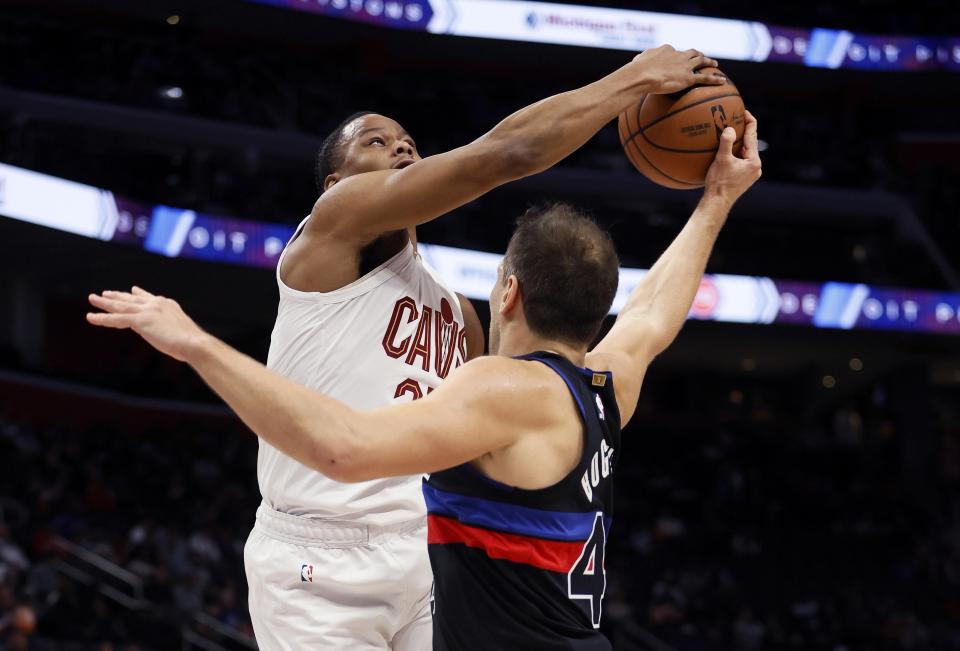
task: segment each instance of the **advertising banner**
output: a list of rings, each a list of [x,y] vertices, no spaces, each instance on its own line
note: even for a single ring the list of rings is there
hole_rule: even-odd
[[[767,61],[826,68],[845,68],[894,71],[946,70],[960,71],[960,37],[859,34],[843,30],[776,26],[761,22],[521,0],[247,0],[254,2],[391,28],[416,30],[447,35],[623,50],[636,52],[668,43],[679,49],[698,48],[714,58],[760,62]]]
[[[186,258],[271,269],[275,268],[281,252],[294,231],[293,226],[210,215],[191,210],[134,201],[104,190],[0,163],[0,216],[101,240],[116,242],[173,258]],[[835,282],[819,283],[774,280],[768,277],[709,274],[703,277],[688,318],[733,323],[782,324],[841,329],[873,329],[960,335],[960,294]],[[497,277],[500,254],[418,242],[419,252],[453,289],[472,299],[487,300]],[[648,270],[622,267],[618,291],[610,313],[616,314]]]

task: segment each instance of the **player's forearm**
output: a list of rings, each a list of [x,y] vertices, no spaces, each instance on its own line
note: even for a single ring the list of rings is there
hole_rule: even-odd
[[[685,322],[717,237],[728,216],[732,203],[726,199],[713,196],[708,193],[702,199],[682,230],[632,292],[618,318],[640,318],[657,341],[649,342],[654,353],[662,352],[676,337]]]
[[[604,126],[629,107],[639,102],[642,94],[650,89],[651,72],[647,64],[634,61],[589,85],[544,99],[509,116],[481,139],[487,141],[512,161],[510,175],[518,178],[545,170],[577,150]]]
[[[274,373],[258,362],[211,336],[207,336],[192,348],[186,360],[210,387],[226,402],[252,431],[285,454],[333,478],[338,478],[340,465],[344,465],[353,455],[353,443],[358,440],[351,432],[356,413],[335,399],[329,398]]]

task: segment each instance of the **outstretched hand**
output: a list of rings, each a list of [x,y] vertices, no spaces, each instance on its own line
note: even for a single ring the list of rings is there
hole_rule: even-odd
[[[745,111],[745,125],[742,149],[739,157],[733,154],[733,147],[736,137],[733,127],[726,127],[721,135],[718,152],[714,161],[707,172],[704,197],[715,196],[733,203],[759,179],[762,173],[762,168],[758,145],[758,124],[756,118],[748,111]]]
[[[707,67],[718,67],[718,62],[714,59],[707,57],[700,51],[693,49],[678,51],[670,45],[663,45],[658,47],[648,49],[634,58],[633,63],[643,67],[643,74],[650,77],[651,87],[646,91],[652,94],[666,94],[684,90],[696,84],[705,85],[721,85],[726,83],[726,77],[716,73],[701,74],[694,71]]]
[[[105,291],[100,294],[90,294],[88,298],[90,304],[104,311],[86,313],[88,323],[102,327],[133,330],[159,351],[180,361],[188,361],[188,355],[208,336],[195,322],[186,315],[176,301],[152,294],[134,285],[130,292]]]

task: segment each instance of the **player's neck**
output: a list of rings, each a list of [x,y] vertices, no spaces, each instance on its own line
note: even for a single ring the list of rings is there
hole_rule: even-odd
[[[576,347],[564,342],[538,336],[528,330],[523,332],[509,333],[504,333],[498,351],[499,355],[514,357],[540,351],[545,351],[557,353],[577,366],[585,366],[586,348]]]

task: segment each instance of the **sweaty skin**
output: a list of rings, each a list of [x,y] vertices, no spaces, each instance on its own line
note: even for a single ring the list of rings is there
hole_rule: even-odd
[[[757,121],[748,113],[741,158],[733,156],[734,131],[724,130],[717,156],[708,173],[704,194],[685,226],[633,292],[611,330],[593,351],[541,337],[527,325],[517,277],[499,278],[491,293],[491,343],[495,356],[476,359],[457,369],[440,387],[421,400],[362,413],[279,376],[200,329],[173,300],[138,289],[89,295],[90,303],[104,312],[88,313],[88,321],[97,326],[133,329],[159,351],[190,364],[254,432],[288,455],[338,481],[361,481],[379,477],[432,472],[473,461],[484,474],[503,483],[529,489],[548,487],[570,472],[582,454],[582,427],[563,379],[539,363],[511,359],[515,355],[541,350],[556,351],[575,364],[613,373],[622,425],[631,419],[647,367],[674,339],[684,323],[714,243],[734,203],[762,174],[757,145]]]

